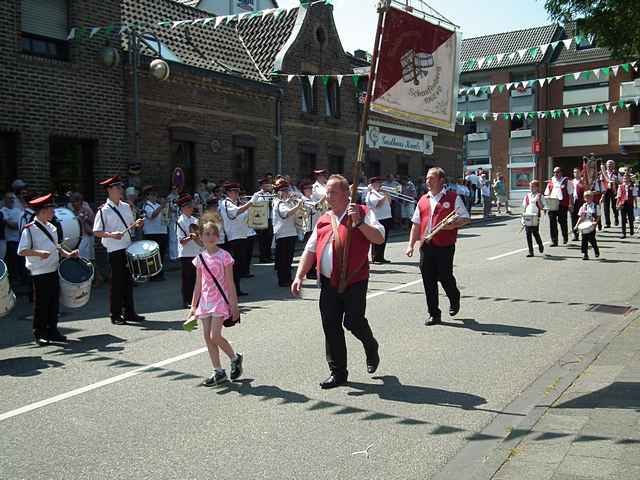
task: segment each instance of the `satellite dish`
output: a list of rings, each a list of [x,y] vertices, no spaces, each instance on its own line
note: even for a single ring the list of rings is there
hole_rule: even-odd
[[[168,79],[170,75],[170,68],[168,64],[165,60],[161,59],[154,59],[150,64],[150,69],[151,75],[155,78],[159,80],[164,81]]]

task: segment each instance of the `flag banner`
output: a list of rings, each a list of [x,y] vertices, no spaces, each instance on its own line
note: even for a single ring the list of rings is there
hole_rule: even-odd
[[[442,128],[453,131],[455,127],[459,71],[459,35],[455,32],[434,24],[403,11],[390,7],[385,14],[371,110],[383,114],[396,118]]]

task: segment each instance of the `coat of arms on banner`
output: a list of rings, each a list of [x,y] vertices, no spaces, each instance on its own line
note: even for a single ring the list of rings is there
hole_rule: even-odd
[[[376,67],[376,77],[370,110],[401,119],[455,131],[459,68],[458,56],[459,48],[459,36],[457,32],[431,23],[410,13],[391,7],[386,11],[378,61]]]

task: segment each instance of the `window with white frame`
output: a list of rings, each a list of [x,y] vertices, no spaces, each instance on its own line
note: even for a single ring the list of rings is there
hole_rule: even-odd
[[[33,55],[47,57],[62,60],[68,60],[69,55],[68,28],[68,0],[21,0],[21,45],[23,52]]]

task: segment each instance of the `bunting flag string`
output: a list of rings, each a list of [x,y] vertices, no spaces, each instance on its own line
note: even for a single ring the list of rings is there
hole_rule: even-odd
[[[602,114],[606,112],[617,113],[615,112],[628,110],[633,106],[640,107],[640,97],[635,97],[631,100],[627,100],[621,99],[616,102],[609,102],[550,110],[538,111],[512,112],[464,112],[460,111],[456,112],[458,122],[463,124],[467,121],[475,121],[476,119],[491,120],[495,121],[499,120],[528,119],[547,119],[545,118],[558,119],[563,117],[578,116],[585,115],[589,116],[593,113]]]
[[[632,68],[637,71],[640,69],[640,62],[634,61],[625,63],[575,72],[540,78],[511,82],[481,86],[464,87],[459,89],[459,95],[471,94],[472,95],[493,94],[496,89],[501,93],[514,89],[526,89],[537,84],[541,87],[554,81],[564,79],[572,79],[577,80],[582,78],[586,80],[590,79],[592,75],[598,79],[602,76],[606,77],[610,75],[617,76],[620,70],[628,73]]]
[[[317,74],[313,75],[307,74],[297,74],[275,73],[275,72],[270,75],[273,77],[286,77],[288,84],[296,78],[307,78],[310,84],[313,85],[316,78],[319,78],[326,87],[331,79],[335,79],[340,87],[344,78],[351,78],[354,85],[357,89],[361,78],[368,78],[368,74],[357,74],[353,73],[345,74]]]
[[[240,23],[244,20],[250,19],[258,17],[264,19],[270,16],[277,18],[284,14],[288,14],[292,10],[299,7],[291,7],[287,8],[275,8],[224,16],[204,17],[195,19],[167,20],[158,22],[154,24],[141,23],[133,24],[121,24],[105,26],[83,26],[71,28],[67,36],[67,40],[78,40],[84,37],[93,38],[97,33],[106,34],[110,34],[116,32],[123,33],[129,29],[151,28],[158,27],[173,29],[189,26],[207,26],[211,24],[214,29],[230,23]],[[334,0],[316,0],[300,8],[308,8],[317,4],[332,5]]]

